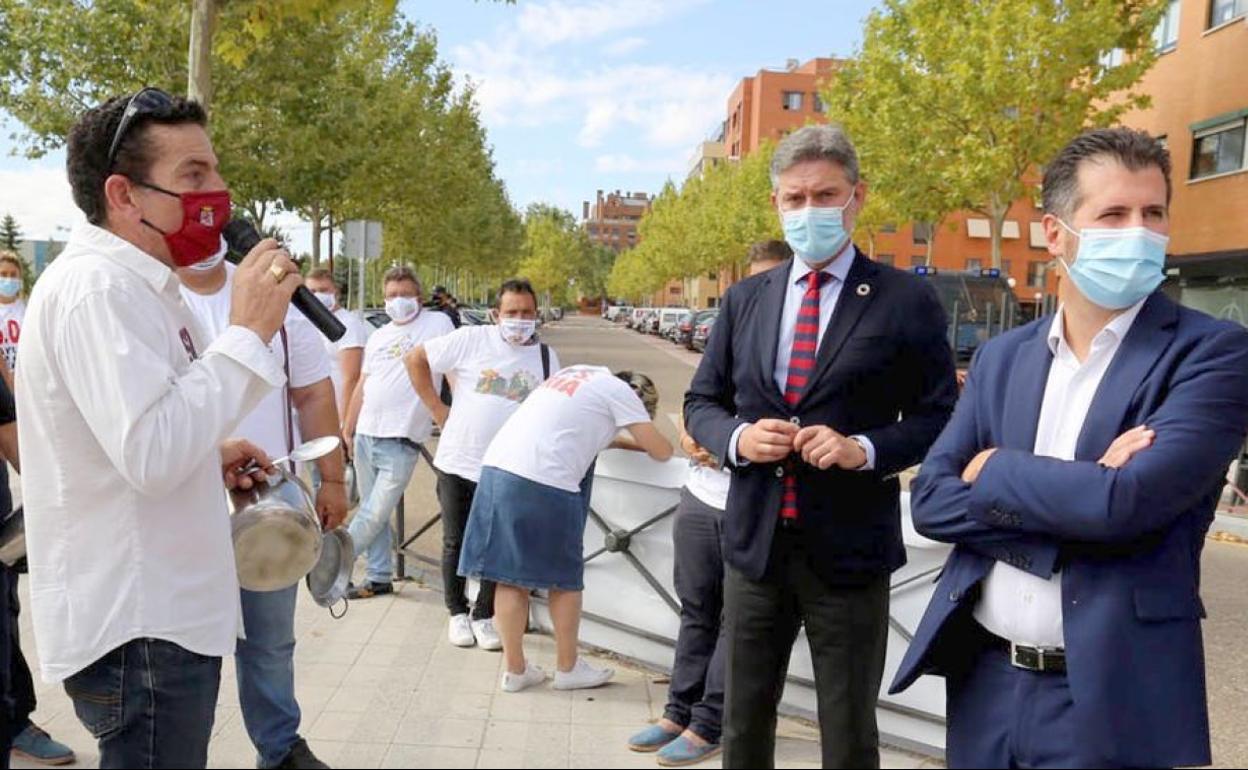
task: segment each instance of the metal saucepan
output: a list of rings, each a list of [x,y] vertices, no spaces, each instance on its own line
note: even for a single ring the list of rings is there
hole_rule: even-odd
[[[239,583],[243,588],[254,591],[270,591],[283,589],[295,584],[315,567],[322,552],[322,530],[311,493],[301,480],[280,467],[277,474],[247,490],[233,490],[230,494],[234,509],[231,525]]]
[[[330,609],[330,613],[336,620],[346,614],[347,607],[347,595],[354,559],[354,545],[352,537],[345,528],[339,527],[324,533],[320,557],[317,563],[307,575],[306,584],[314,600],[318,605]],[[333,608],[340,602],[344,603],[342,613],[335,613]]]

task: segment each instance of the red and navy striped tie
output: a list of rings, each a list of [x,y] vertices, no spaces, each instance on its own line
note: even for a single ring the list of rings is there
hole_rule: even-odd
[[[814,372],[819,338],[819,300],[821,287],[829,277],[828,273],[812,271],[801,279],[807,286],[802,299],[796,323],[784,397],[791,408],[797,406]],[[798,516],[797,487],[796,476],[791,466],[785,475],[781,511],[781,519],[796,520]]]

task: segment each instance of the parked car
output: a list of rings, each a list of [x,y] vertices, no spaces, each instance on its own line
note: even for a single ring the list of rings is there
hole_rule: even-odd
[[[493,323],[488,312],[484,310],[475,308],[461,308],[459,312],[462,326],[468,326],[489,325]]]
[[[675,340],[677,344],[693,350],[693,338],[697,328],[718,315],[718,309],[708,309],[693,313],[678,326],[678,333]]]
[[[689,347],[697,352],[704,352],[706,348],[708,338],[718,317],[718,310],[715,314],[709,317],[704,321],[695,327]]]
[[[613,306],[607,306],[603,313],[603,318],[613,322],[618,322],[624,320],[620,317],[631,313],[633,309],[632,306],[622,305],[615,305]]]
[[[664,336],[673,327],[677,325],[683,316],[690,311],[684,308],[670,308],[662,308],[658,313],[658,323],[652,332]]]
[[[913,272],[932,284],[949,320],[949,339],[959,366],[967,365],[980,345],[989,339],[1020,324],[1022,320],[1022,312],[1012,287],[997,269],[985,269],[977,272],[941,271],[933,267],[915,266]]]
[[[634,308],[627,322],[628,328],[640,331],[645,320],[651,311],[651,308]]]
[[[375,329],[390,323],[390,319],[384,308],[366,308],[363,312],[364,319]]]

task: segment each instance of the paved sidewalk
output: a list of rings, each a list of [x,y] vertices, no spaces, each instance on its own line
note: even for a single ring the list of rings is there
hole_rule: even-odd
[[[303,732],[320,758],[335,767],[556,768],[656,768],[653,757],[631,753],[624,744],[629,735],[662,712],[667,687],[652,680],[658,675],[615,662],[616,682],[597,690],[568,693],[541,687],[517,695],[499,692],[500,654],[454,648],[445,639],[446,617],[439,592],[408,582],[394,596],[355,602],[343,619],[335,621],[301,589],[297,621],[296,685],[303,712]],[[255,757],[240,716],[232,660],[226,660],[210,756],[210,767],[255,767]],[[96,767],[95,743],[74,717],[71,704],[60,687],[43,685],[36,675],[40,706],[34,720],[79,753],[79,766]],[[777,766],[794,768],[819,767],[818,735],[807,724],[782,719]],[[548,637],[530,634],[526,643],[536,663],[553,670],[554,646]],[[906,753],[885,751],[884,767],[937,766]],[[28,622],[23,624],[23,646],[33,666],[34,650]],[[38,767],[18,759],[12,767]],[[720,767],[718,760],[700,767]]]

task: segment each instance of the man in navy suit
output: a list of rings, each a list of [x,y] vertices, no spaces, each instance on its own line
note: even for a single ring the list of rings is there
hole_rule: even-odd
[[[885,662],[889,575],[906,561],[900,534],[898,472],[918,462],[949,419],[957,394],[943,311],[932,289],[914,276],[872,262],[852,245],[849,235],[866,196],[853,146],[838,127],[810,126],[794,132],[778,146],[772,166],[773,199],[795,258],[732,287],[724,296],[720,316],[685,401],[685,417],[690,435],[734,471],[724,520],[726,681],[723,745],[725,768],[773,768],[776,713],[794,640],[804,622],[814,662],[824,767],[875,767],[879,760],[875,706]]]
[[[952,767],[1141,767],[1209,764],[1210,753],[1201,628],[1200,557],[1228,464],[1243,445],[1248,425],[1248,330],[1179,306],[1156,290],[1161,283],[1169,229],[1170,161],[1166,148],[1144,133],[1106,128],[1077,137],[1047,168],[1044,181],[1044,223],[1050,253],[1063,264],[1058,313],[990,341],[978,352],[954,417],[928,456],[911,492],[915,523],[921,534],[956,546],[892,689],[898,692],[926,672],[946,676],[948,697],[948,760]]]

